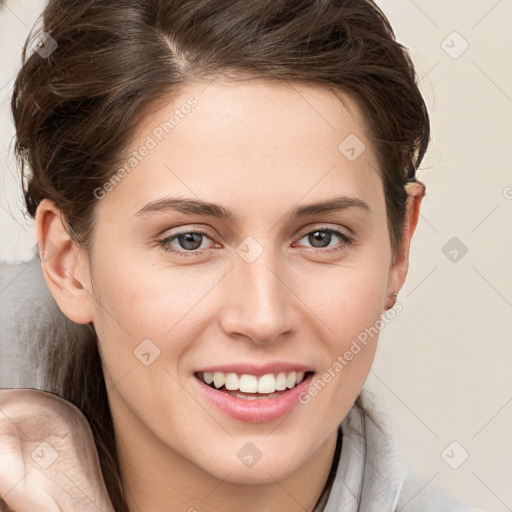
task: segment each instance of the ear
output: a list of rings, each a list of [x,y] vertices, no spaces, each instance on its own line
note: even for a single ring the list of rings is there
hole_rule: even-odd
[[[36,213],[36,230],[37,240],[44,278],[52,294],[60,309],[68,318],[76,323],[85,324],[93,321],[92,296],[90,290],[90,272],[86,252],[73,243],[63,221],[63,215],[51,200],[43,199],[38,206]]]
[[[389,272],[386,296],[386,301],[385,310],[391,309],[396,301],[396,297],[404,283],[407,275],[409,258],[409,253],[411,240],[416,227],[420,211],[421,202],[425,194],[425,185],[419,181],[407,183],[406,190],[408,195],[401,243],[392,261]]]

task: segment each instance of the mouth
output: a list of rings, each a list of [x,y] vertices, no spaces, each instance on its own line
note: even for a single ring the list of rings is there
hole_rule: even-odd
[[[268,364],[264,367],[246,363],[234,363],[220,367],[211,367],[194,372],[193,379],[199,392],[205,400],[205,407],[213,406],[212,415],[217,410],[235,420],[253,424],[271,422],[279,419],[295,410],[301,402],[300,398],[310,386],[315,372],[304,365],[285,362],[276,362]],[[304,415],[304,410],[298,413]]]
[[[276,398],[288,392],[315,373],[312,371],[301,372],[291,371],[287,372],[270,373],[259,376],[248,374],[216,372],[197,372],[194,374],[197,379],[211,388],[217,391],[245,400],[263,400]]]

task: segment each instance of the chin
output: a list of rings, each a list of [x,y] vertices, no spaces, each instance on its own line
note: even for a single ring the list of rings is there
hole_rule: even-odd
[[[285,479],[293,473],[298,467],[297,460],[279,457],[279,460],[271,459],[264,461],[262,457],[258,462],[251,467],[246,467],[238,461],[226,463],[225,465],[215,467],[213,476],[227,483],[238,485],[257,485],[272,484],[276,482]]]
[[[197,451],[188,459],[200,469],[209,474],[214,478],[224,482],[238,485],[269,484],[285,479],[298,470],[307,458],[307,454],[291,448],[282,443],[278,446],[259,449],[249,441],[242,440],[222,446],[220,450]]]

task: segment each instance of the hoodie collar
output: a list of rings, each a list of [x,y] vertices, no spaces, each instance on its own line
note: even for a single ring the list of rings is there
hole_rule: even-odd
[[[395,510],[403,483],[406,475],[406,469],[403,464],[398,458],[393,439],[382,412],[372,406],[371,412],[373,417],[379,422],[378,426],[355,402],[341,424],[343,435],[343,446],[334,482],[324,512],[390,512]]]

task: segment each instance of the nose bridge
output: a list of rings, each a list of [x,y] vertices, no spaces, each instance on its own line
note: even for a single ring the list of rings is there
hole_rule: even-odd
[[[249,237],[237,247],[237,255],[231,277],[232,283],[230,302],[230,316],[225,327],[232,333],[237,333],[251,338],[255,343],[270,343],[289,330],[289,291],[283,283],[283,278],[278,274],[280,266],[275,253],[271,248],[263,248],[262,244]]]

